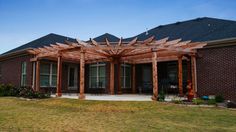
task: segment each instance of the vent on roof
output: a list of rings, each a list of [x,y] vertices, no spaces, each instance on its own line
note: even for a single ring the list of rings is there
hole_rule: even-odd
[[[178,25],[182,22],[176,22],[175,25]]]
[[[148,28],[146,28],[146,33],[144,34],[148,35],[149,33],[148,32]]]

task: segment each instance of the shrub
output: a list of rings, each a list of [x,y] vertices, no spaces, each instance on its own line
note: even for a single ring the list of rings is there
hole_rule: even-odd
[[[205,101],[199,98],[195,98],[197,99],[193,99],[192,102],[197,105],[203,104],[204,102]]]
[[[32,98],[30,99],[34,98],[38,98],[40,99],[45,98],[49,98],[50,96],[50,94],[46,94],[34,91],[33,90],[31,87],[23,87],[17,88],[10,84],[4,85],[6,84],[0,84],[0,96],[13,96],[17,97]]]
[[[13,85],[9,84],[6,85],[2,84],[0,86],[0,96],[16,96],[17,95],[17,91],[15,87]]]
[[[161,91],[159,95],[159,101],[165,101],[165,96],[164,91]]]
[[[220,103],[224,102],[224,99],[222,95],[218,95],[215,97],[215,101],[218,103]]]
[[[183,104],[183,101],[181,100],[172,100],[172,102],[174,102],[176,104]]]
[[[51,96],[48,94],[46,94],[35,91],[33,91],[33,89],[29,87],[21,87],[19,90],[19,96],[27,98],[42,98],[40,99],[44,98],[48,98]]]
[[[216,104],[216,100],[214,99],[209,99],[207,102],[208,105],[215,105]]]

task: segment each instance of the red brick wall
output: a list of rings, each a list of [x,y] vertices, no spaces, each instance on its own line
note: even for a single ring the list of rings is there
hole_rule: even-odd
[[[1,68],[2,76],[0,80],[0,83],[9,84],[9,83],[14,85],[18,87],[20,87],[21,79],[21,66],[22,62],[26,61],[27,65],[27,83],[26,81],[27,86],[31,86],[32,84],[32,69],[33,65],[30,61],[30,58],[32,58],[28,55],[24,55],[26,56],[22,56],[6,60],[0,62]]]
[[[198,95],[202,96],[203,95],[222,95],[227,99],[236,101],[236,46],[230,46],[226,47],[212,48],[198,50],[198,54],[202,57],[198,58],[197,59],[197,89]]]

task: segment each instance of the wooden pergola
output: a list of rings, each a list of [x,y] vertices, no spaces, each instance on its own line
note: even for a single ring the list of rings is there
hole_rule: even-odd
[[[186,59],[186,55],[191,57],[191,73],[192,87],[195,92],[196,81],[195,80],[196,64],[195,66],[196,61],[195,57],[196,53],[196,49],[201,48],[207,44],[199,42],[183,41],[179,39],[168,41],[168,38],[164,38],[157,41],[154,36],[153,36],[143,41],[138,41],[138,38],[135,38],[131,41],[127,42],[123,42],[122,38],[117,42],[109,42],[107,38],[104,42],[97,42],[92,39],[88,42],[77,40],[77,42],[73,42],[65,41],[65,43],[61,43],[51,44],[50,46],[46,46],[29,50],[29,53],[33,54],[35,57],[30,60],[36,62],[36,69],[35,90],[39,90],[40,84],[40,59],[57,60],[58,63],[57,68],[57,96],[61,96],[62,78],[62,60],[71,61],[80,63],[80,90],[79,99],[85,99],[84,90],[84,84],[85,64],[93,63],[98,62],[110,62],[110,94],[114,94],[114,65],[117,64],[118,66],[118,76],[120,76],[120,68],[121,62],[132,64],[132,85],[133,93],[135,90],[135,64],[148,63],[152,63],[153,75],[152,73],[153,81],[153,100],[156,100],[158,96],[158,72],[157,61],[163,61],[178,60],[178,68],[179,94],[183,96],[182,75],[182,60]],[[121,93],[120,79],[118,79],[118,93]]]

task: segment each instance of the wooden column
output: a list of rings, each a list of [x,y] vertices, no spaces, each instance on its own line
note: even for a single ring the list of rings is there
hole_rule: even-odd
[[[191,60],[189,58],[187,61],[187,81],[190,82],[191,82]]]
[[[57,67],[57,90],[56,95],[57,97],[61,97],[62,95],[61,89],[62,87],[62,57],[60,56],[58,56]]]
[[[152,66],[153,74],[152,72],[153,80],[153,93],[152,100],[157,100],[158,98],[158,76],[157,61],[157,52],[155,51],[151,52],[153,53],[152,60]]]
[[[112,59],[110,63],[110,94],[114,95],[114,60]]]
[[[192,88],[194,93],[194,97],[198,96],[196,94],[196,76],[195,72],[196,68],[196,59],[195,55],[192,55],[191,58],[191,68],[192,82]]]
[[[179,92],[179,96],[183,96],[183,80],[182,67],[182,55],[180,56],[178,56],[178,84]]]
[[[121,64],[119,60],[118,59],[117,68],[117,82],[118,90],[118,94],[121,94],[122,93],[121,86]]]
[[[134,63],[132,66],[132,92],[133,94],[136,93],[136,66]]]
[[[81,51],[80,56],[80,90],[79,99],[85,99],[84,90],[84,81],[85,67],[85,53],[82,49]]]
[[[40,61],[38,60],[36,61],[36,65],[35,78],[35,91],[39,91],[40,89]]]

